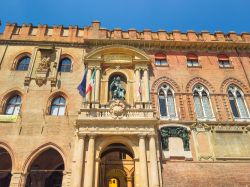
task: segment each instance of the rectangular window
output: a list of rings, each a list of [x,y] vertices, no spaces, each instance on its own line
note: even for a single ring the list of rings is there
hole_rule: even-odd
[[[159,96],[160,111],[160,115],[163,116],[167,116],[167,112],[166,103],[164,96]]]
[[[233,113],[234,117],[238,118],[239,116],[239,115],[236,105],[235,100],[233,98],[229,98],[230,105]]]
[[[231,67],[230,61],[226,60],[219,60],[219,67],[223,68],[227,68]]]
[[[156,59],[155,62],[155,64],[160,66],[163,65],[167,65],[167,61],[164,59],[160,60],[162,59]]]
[[[198,67],[199,65],[198,61],[196,60],[188,60],[187,62],[187,66],[190,67]]]

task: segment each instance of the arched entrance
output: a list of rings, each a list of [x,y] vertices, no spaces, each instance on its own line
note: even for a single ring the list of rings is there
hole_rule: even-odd
[[[133,187],[133,181],[134,161],[133,159],[134,157],[130,150],[124,145],[119,143],[114,143],[116,144],[111,144],[105,148],[100,157],[101,161],[100,164],[99,185],[99,186],[104,187]]]
[[[40,154],[31,164],[28,169],[28,174],[25,187],[60,187],[62,186],[62,182],[64,167],[64,162],[62,157],[55,149],[51,148],[49,148]]]
[[[9,187],[11,179],[12,162],[11,157],[8,151],[5,149],[1,147],[0,148],[0,187]]]

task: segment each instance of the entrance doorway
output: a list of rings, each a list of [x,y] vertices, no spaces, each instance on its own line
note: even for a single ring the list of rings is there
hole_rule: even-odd
[[[102,187],[134,187],[133,183],[134,167],[134,157],[130,150],[124,145],[123,144],[119,144],[115,143],[117,144],[112,144],[106,147],[106,149],[102,152],[101,157],[100,167],[99,182],[99,186]]]
[[[111,180],[110,178],[108,182],[109,186],[110,187],[119,187],[118,181],[119,180],[115,178],[111,178]]]

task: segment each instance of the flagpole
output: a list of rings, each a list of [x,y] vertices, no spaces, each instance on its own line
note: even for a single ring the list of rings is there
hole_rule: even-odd
[[[87,103],[86,96],[86,84],[85,87],[85,94],[83,96],[84,104],[84,108],[88,108],[86,107],[87,105],[86,101]],[[87,67],[86,66],[85,64],[85,73],[89,72],[88,71]]]
[[[150,105],[151,101],[150,90],[150,80],[149,69],[147,70],[148,72],[148,99],[149,97],[148,102],[149,105],[148,106],[149,110],[151,108]]]
[[[95,98],[96,84],[96,77],[95,75],[94,86],[94,109],[95,107]],[[96,67],[95,66],[94,71],[96,71]]]

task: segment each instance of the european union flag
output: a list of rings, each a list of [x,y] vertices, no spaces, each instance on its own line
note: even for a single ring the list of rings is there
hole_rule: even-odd
[[[83,78],[81,82],[77,88],[81,96],[82,95],[84,98],[86,95],[86,86],[87,74],[88,70],[86,67],[85,72]]]

